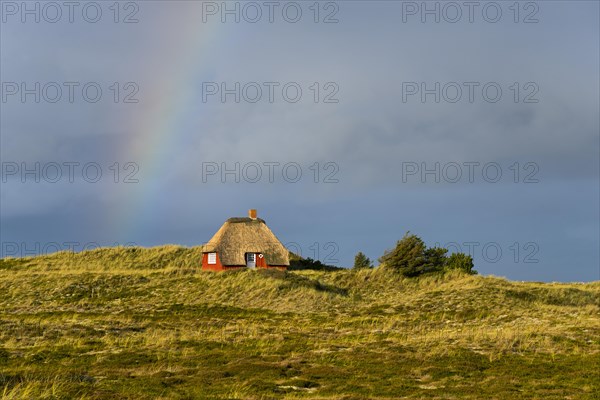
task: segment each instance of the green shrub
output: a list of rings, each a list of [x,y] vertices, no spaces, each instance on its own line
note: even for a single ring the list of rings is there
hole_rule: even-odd
[[[477,270],[474,270],[474,265],[472,257],[463,253],[453,253],[448,257],[446,265],[446,269],[451,270],[455,269],[464,271],[470,274],[477,274]]]
[[[339,270],[343,268],[324,264],[318,260],[314,260],[311,258],[303,258],[295,255],[294,257],[290,257],[290,263],[289,270],[311,270],[328,271]]]
[[[427,263],[425,256],[426,247],[423,241],[418,237],[407,232],[402,239],[398,241],[394,249],[386,251],[379,261],[387,267],[397,271],[408,277],[417,276],[425,272]]]
[[[461,270],[471,274],[476,274],[471,256],[460,253],[452,254],[449,258],[447,255],[448,250],[440,247],[426,248],[424,241],[417,236],[407,232],[402,239],[398,241],[394,249],[386,251],[383,256],[379,258],[379,262],[387,268],[397,271],[407,277],[416,277],[427,273],[442,272],[446,270],[455,269]]]

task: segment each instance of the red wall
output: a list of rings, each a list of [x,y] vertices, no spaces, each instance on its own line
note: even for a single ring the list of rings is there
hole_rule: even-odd
[[[216,255],[216,264],[208,264],[208,253],[203,253],[202,264],[202,270],[219,271],[223,271],[224,269],[223,265],[221,263],[220,258],[218,252]]]
[[[208,253],[203,253],[202,262],[202,270],[213,271],[221,271],[237,269],[246,267],[245,265],[227,266],[222,265],[218,252],[216,255],[216,264],[208,264]],[[276,268],[281,270],[285,270],[288,268],[285,266],[271,266],[267,265],[265,256],[261,257],[256,256],[256,268]]]

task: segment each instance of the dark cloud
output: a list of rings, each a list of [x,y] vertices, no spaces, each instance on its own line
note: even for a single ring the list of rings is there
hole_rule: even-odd
[[[202,23],[201,2],[153,3],[140,4],[139,24],[116,24],[107,19],[99,23],[22,24],[11,20],[2,25],[2,82],[97,82],[104,90],[104,98],[96,104],[83,100],[51,103],[13,100],[2,104],[0,152],[3,162],[98,162],[106,175],[100,183],[21,183],[14,175],[1,184],[2,241],[39,241],[62,240],[137,242],[146,245],[166,243],[198,244],[208,239],[226,217],[243,214],[254,205],[284,242],[295,242],[307,248],[335,242],[339,249],[339,264],[348,266],[359,249],[374,259],[410,229],[430,243],[478,241],[502,244],[505,258],[493,264],[475,253],[481,271],[523,280],[598,280],[598,86],[598,3],[543,3],[538,24],[513,23],[511,13],[500,22],[420,23],[418,16],[402,22],[402,2],[340,2],[339,24],[315,24],[310,18],[297,23],[221,24],[217,18]],[[300,182],[288,183],[280,174],[274,183],[220,182],[220,174],[205,183],[201,172],[208,161],[227,165],[270,162],[296,163],[303,168]],[[451,163],[495,163],[502,168],[503,180],[489,183],[479,174],[473,183],[422,181],[420,172],[406,180],[402,170],[407,162],[430,168]],[[202,82],[236,84],[278,82],[275,101],[241,102],[221,102],[218,95],[202,102]],[[423,103],[419,94],[402,98],[405,82],[425,83],[428,88],[455,83],[463,89],[461,100],[454,103],[428,95]],[[129,186],[110,182],[110,164],[134,162],[139,168],[140,183]],[[511,243],[539,243],[540,263],[531,266],[509,260]],[[114,103],[110,85],[133,82],[139,87],[136,104]],[[281,87],[292,81],[303,89],[302,100],[293,104],[282,99]],[[502,98],[495,104],[484,99],[480,88],[490,82],[502,87]],[[528,163],[536,165],[538,184],[524,184]],[[335,163],[337,183],[324,183],[327,162]],[[464,82],[478,82],[474,102],[469,102]],[[322,102],[333,86],[338,103]],[[537,103],[523,102],[532,93]],[[319,175],[315,181],[314,163],[318,163]],[[315,104],[315,81],[320,90]],[[129,223],[137,229],[121,229]]]

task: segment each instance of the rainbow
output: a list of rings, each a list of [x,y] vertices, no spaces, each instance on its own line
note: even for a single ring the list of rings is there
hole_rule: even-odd
[[[173,39],[172,46],[167,51],[170,63],[159,60],[163,69],[156,77],[156,69],[151,63],[140,81],[139,106],[144,109],[142,118],[137,117],[129,122],[127,133],[127,145],[123,146],[118,157],[122,167],[127,162],[134,162],[140,167],[136,177],[140,182],[135,184],[119,184],[122,196],[126,198],[113,215],[111,230],[119,239],[120,243],[134,242],[139,239],[145,225],[158,213],[156,199],[165,197],[161,192],[161,182],[169,168],[169,161],[176,157],[178,149],[187,147],[184,141],[187,133],[183,125],[190,113],[194,112],[196,118],[201,107],[196,104],[191,106],[200,94],[198,80],[211,74],[209,56],[211,48],[223,40],[223,31],[233,32],[236,24],[225,24],[215,23],[203,24],[195,12],[186,12],[178,22],[176,32],[169,34]],[[151,87],[145,88],[141,82],[152,83]],[[130,173],[132,169],[120,173]]]

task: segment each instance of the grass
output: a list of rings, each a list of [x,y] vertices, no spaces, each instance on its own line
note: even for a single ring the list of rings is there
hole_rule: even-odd
[[[201,250],[166,246],[152,249],[130,248],[99,249],[77,254],[64,252],[40,257],[0,260],[0,397],[6,399],[397,399],[598,399],[600,390],[600,282],[581,284],[513,282],[501,278],[447,274],[407,280],[385,270],[343,271],[242,271],[218,273],[200,272]]]

